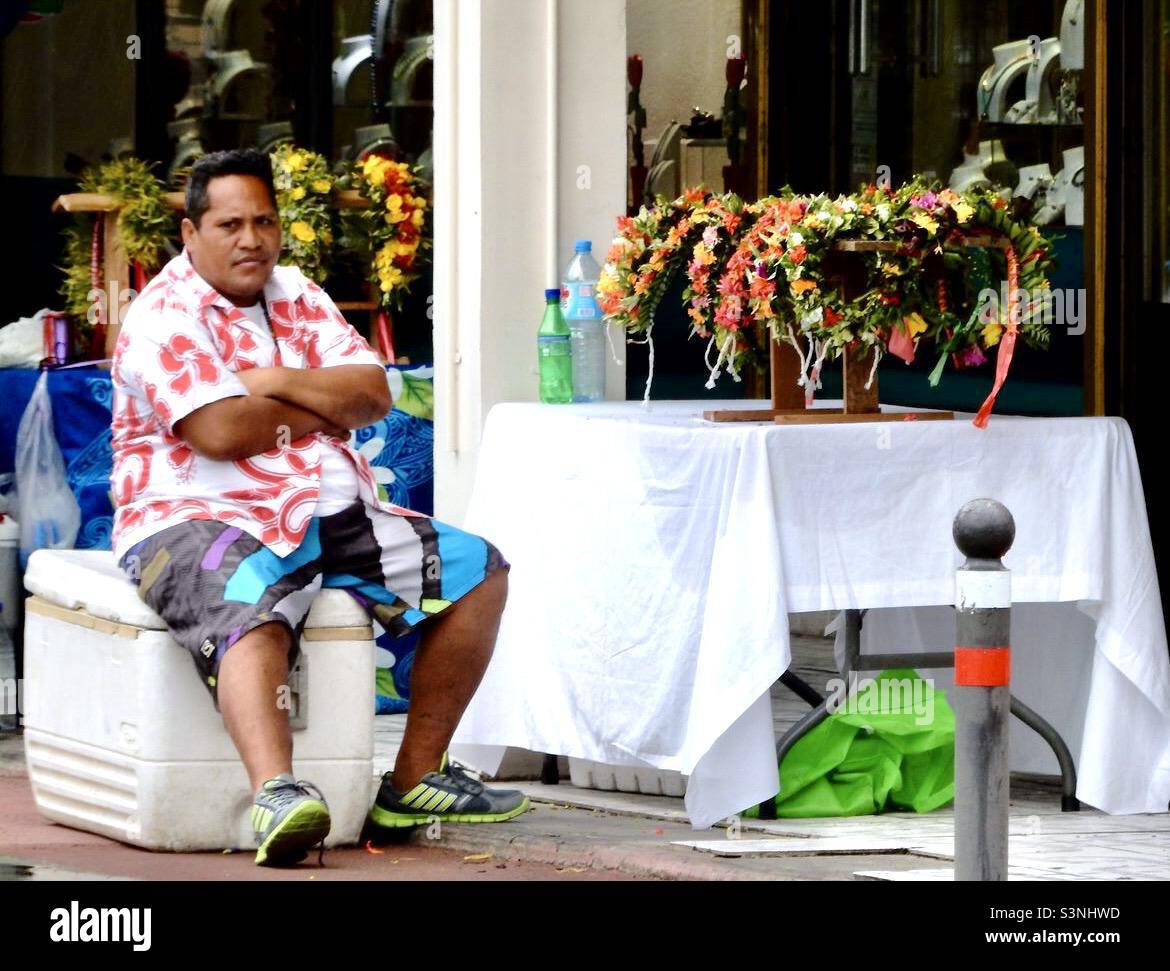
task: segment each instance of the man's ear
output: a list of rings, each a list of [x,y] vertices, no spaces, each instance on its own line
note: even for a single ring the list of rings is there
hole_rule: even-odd
[[[197,232],[197,228],[190,218],[184,217],[181,223],[181,235],[185,247],[189,247]]]

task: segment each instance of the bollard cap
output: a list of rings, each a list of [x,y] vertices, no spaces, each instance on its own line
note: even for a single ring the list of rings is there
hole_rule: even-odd
[[[1015,537],[1015,525],[1011,513],[1004,505],[993,499],[979,498],[966,503],[959,511],[954,520],[952,532],[955,543],[966,558],[994,560],[1002,558],[1010,549]]]

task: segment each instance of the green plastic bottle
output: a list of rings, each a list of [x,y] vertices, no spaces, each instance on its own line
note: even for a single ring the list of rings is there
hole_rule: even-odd
[[[541,402],[550,404],[571,402],[573,398],[570,331],[563,317],[560,306],[561,292],[559,288],[545,289],[546,308],[538,334],[539,393]]]

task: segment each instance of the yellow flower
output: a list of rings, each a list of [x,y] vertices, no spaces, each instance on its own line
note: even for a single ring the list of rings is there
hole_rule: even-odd
[[[975,210],[972,206],[960,197],[952,206],[955,213],[957,221],[961,224],[966,223],[973,215]]]
[[[704,243],[700,242],[694,247],[694,259],[699,265],[704,266],[710,265],[714,260],[714,256],[710,249]]]
[[[995,346],[999,341],[1002,334],[1003,328],[1002,324],[997,321],[992,321],[985,326],[982,330],[982,334],[984,346],[988,348]]]
[[[421,209],[416,209],[411,215],[411,221],[415,228],[421,229],[425,220],[425,212]]]
[[[882,270],[885,275],[889,277],[894,277],[902,275],[903,271],[899,265],[894,263],[887,262],[882,264]]]
[[[387,170],[391,164],[388,160],[375,156],[370,156],[363,162],[362,169],[363,176],[371,185],[380,186],[385,182]]]
[[[932,233],[937,232],[939,227],[938,222],[924,212],[916,212],[909,218],[912,222]]]
[[[298,201],[304,198],[306,194],[306,189],[302,186],[297,186],[291,190],[291,197],[294,201]]]
[[[330,191],[331,187],[330,180],[322,178],[314,180],[311,185],[314,191],[320,193],[326,193]]]
[[[912,339],[916,337],[927,330],[928,326],[926,322],[918,312],[915,312],[902,318],[902,324],[908,336]]]
[[[379,286],[383,293],[387,293],[404,282],[404,275],[400,269],[396,267],[391,266],[379,272]]]
[[[301,152],[293,152],[288,155],[283,166],[287,172],[298,172],[304,170],[307,164],[307,157]]]
[[[292,223],[289,228],[292,235],[301,242],[308,243],[316,239],[316,234],[312,227],[306,222],[298,220]]]

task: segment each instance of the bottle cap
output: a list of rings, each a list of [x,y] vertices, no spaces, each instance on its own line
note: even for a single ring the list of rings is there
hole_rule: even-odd
[[[550,302],[555,299],[559,302],[561,295],[561,291],[559,287],[557,288],[548,288],[544,290],[544,294],[546,302]]]
[[[591,252],[592,246],[591,240],[576,240],[574,246],[575,252],[579,253],[586,252]]]

